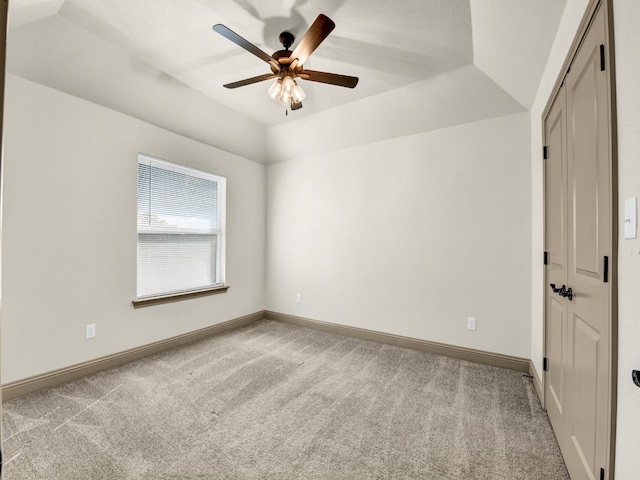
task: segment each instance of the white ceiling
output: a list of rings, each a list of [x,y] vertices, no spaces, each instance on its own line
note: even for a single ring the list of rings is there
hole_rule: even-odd
[[[259,0],[11,0],[7,65],[8,72],[145,119],[171,114],[179,116],[180,109],[215,108],[248,118],[264,128],[315,115],[327,110],[438,77],[471,65],[495,82],[503,92],[526,109],[531,106],[566,0]],[[279,32],[289,30],[299,39],[320,12],[333,19],[337,27],[305,63],[306,68],[360,77],[360,84],[354,89],[300,81],[307,94],[303,109],[285,116],[284,108],[268,97],[269,81],[231,90],[223,88],[222,84],[270,72],[268,65],[215,32],[211,25],[222,23],[268,53],[282,48],[278,41]]]

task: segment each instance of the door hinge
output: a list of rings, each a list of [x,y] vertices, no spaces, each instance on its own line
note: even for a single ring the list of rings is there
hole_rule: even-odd
[[[549,149],[547,145],[543,146],[543,159],[548,159],[549,151]]]
[[[544,254],[544,265],[548,265],[549,259],[549,252],[545,251]]]
[[[603,269],[603,279],[604,283],[608,283],[609,271],[609,260],[608,256],[604,256]]]
[[[548,359],[549,358],[545,357],[543,359],[543,371],[546,372],[548,371]]]
[[[605,472],[604,468],[601,468],[600,471],[600,480],[605,480]]]
[[[600,70],[603,71],[605,70],[605,47],[602,43],[600,46]]]

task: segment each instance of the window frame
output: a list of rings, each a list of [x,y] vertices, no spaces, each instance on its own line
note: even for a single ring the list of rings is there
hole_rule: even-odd
[[[172,162],[139,152],[137,164],[137,177],[139,181],[139,169],[141,164],[158,167],[173,172],[216,182],[216,208],[216,229],[181,228],[176,226],[138,225],[138,207],[136,207],[136,296],[132,303],[134,307],[145,306],[213,294],[226,292],[229,287],[226,283],[226,187],[227,179],[223,176]],[[138,296],[138,287],[140,279],[140,234],[183,235],[195,234],[216,235],[215,279],[213,284],[173,291],[152,293]],[[136,199],[140,198],[140,190],[137,182],[136,191]]]

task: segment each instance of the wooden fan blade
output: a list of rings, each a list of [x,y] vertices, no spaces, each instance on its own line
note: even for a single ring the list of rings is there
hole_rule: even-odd
[[[306,80],[350,88],[354,88],[358,84],[359,78],[357,77],[336,74],[310,70],[303,70],[296,76]]]
[[[231,41],[259,58],[275,67],[278,72],[280,69],[278,62],[265,52],[231,30],[227,27],[221,24],[216,24],[211,28],[216,32],[220,34]]]
[[[314,50],[316,49],[335,27],[335,23],[331,19],[321,13],[316,19],[294,50],[289,58],[294,59],[298,58],[298,64],[301,65],[305,62]]]
[[[278,75],[274,74],[266,74],[258,76],[239,81],[223,85],[226,88],[232,89],[251,84],[278,77]]]

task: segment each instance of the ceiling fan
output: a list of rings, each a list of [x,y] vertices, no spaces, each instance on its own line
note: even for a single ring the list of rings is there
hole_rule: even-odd
[[[258,76],[223,85],[224,87],[232,89],[271,79],[277,78],[275,83],[270,86],[268,93],[273,99],[293,110],[302,109],[302,101],[306,95],[295,79],[300,79],[351,88],[356,86],[359,79],[356,77],[303,69],[303,64],[335,27],[335,22],[321,13],[314,22],[293,51],[289,50],[294,41],[294,35],[286,31],[281,33],[279,39],[284,48],[270,55],[246,40],[222,24],[217,24],[212,27],[215,31],[264,61],[270,65],[271,73]]]

